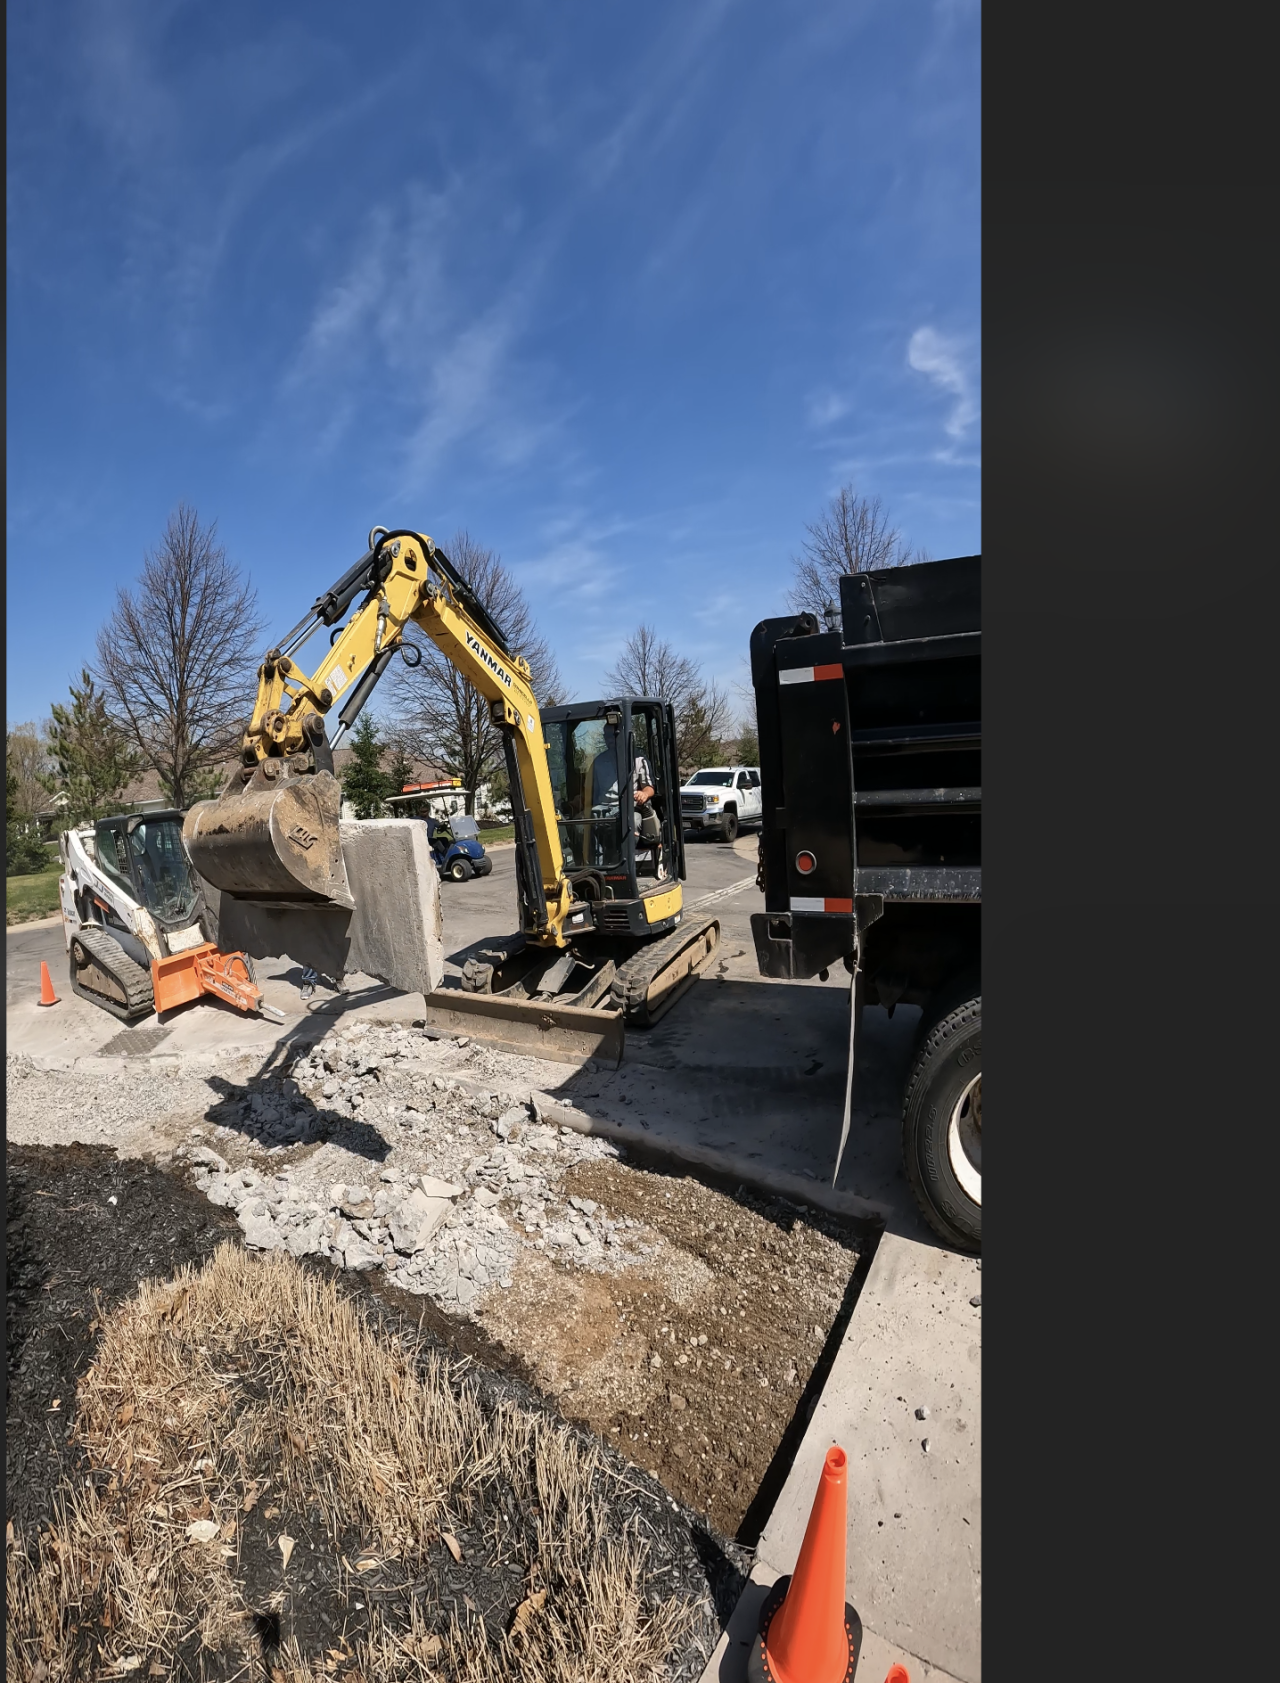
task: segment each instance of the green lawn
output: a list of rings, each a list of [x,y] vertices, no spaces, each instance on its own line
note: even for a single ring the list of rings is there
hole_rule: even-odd
[[[58,879],[61,869],[61,862],[55,851],[44,870],[36,874],[7,876],[6,883],[7,923],[21,922],[52,915],[59,910]]]
[[[482,845],[489,846],[501,842],[514,840],[514,825],[507,825],[489,829],[481,829],[478,833],[478,838]]]

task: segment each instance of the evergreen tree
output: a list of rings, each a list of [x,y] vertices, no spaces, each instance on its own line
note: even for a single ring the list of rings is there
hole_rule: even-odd
[[[387,774],[390,794],[398,795],[403,792],[406,784],[415,781],[412,764],[402,745],[398,743],[394,746],[392,763]]]
[[[68,826],[106,816],[119,805],[124,789],[143,767],[142,756],[131,750],[121,732],[108,716],[105,699],[86,668],[79,686],[71,684],[71,706],[53,705],[48,747],[57,771],[43,780],[50,792],[65,792],[68,798],[65,819]]]
[[[386,748],[379,738],[371,716],[367,712],[361,715],[352,737],[352,758],[341,776],[344,797],[352,806],[358,818],[365,819],[381,816],[387,795],[400,792],[393,787],[391,777],[381,769],[381,761]]]

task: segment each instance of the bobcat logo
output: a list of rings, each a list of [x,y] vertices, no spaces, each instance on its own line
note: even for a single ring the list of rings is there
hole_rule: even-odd
[[[287,833],[288,837],[299,845],[303,850],[307,850],[317,841],[318,837],[307,830],[299,823],[294,823]]]

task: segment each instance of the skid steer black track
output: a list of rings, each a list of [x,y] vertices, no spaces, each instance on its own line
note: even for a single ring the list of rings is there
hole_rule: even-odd
[[[73,992],[107,1011],[122,1021],[131,1022],[151,1014],[155,1008],[151,975],[131,958],[111,935],[100,928],[84,926],[72,938],[70,958],[70,981]],[[101,988],[93,986],[93,974],[95,970],[115,984],[121,997],[113,997]],[[87,966],[77,965],[77,948],[81,949],[89,961]]]
[[[619,965],[611,988],[612,996],[623,1007],[628,1027],[650,1027],[664,1016],[714,958],[720,942],[720,920],[712,918],[692,926],[685,925],[640,950]],[[662,972],[674,964],[685,949],[699,943],[703,948],[693,968],[655,1000],[650,1000],[650,991]]]

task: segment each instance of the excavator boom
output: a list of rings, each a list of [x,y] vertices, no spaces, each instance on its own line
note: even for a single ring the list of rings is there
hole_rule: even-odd
[[[574,895],[564,873],[539,710],[527,664],[507,649],[501,632],[429,535],[376,529],[367,555],[314,603],[312,612],[260,666],[258,695],[242,748],[242,768],[218,800],[193,807],[183,836],[197,870],[220,890],[239,899],[277,906],[352,906],[337,832],[341,800],[323,719],[341,701],[335,744],[356,719],[394,655],[404,647],[408,624],[416,624],[488,703],[503,739],[516,816],[518,868],[526,936],[560,948]],[[337,633],[320,664],[309,674],[300,671],[289,653],[321,626],[332,626],[363,590],[364,599]]]

